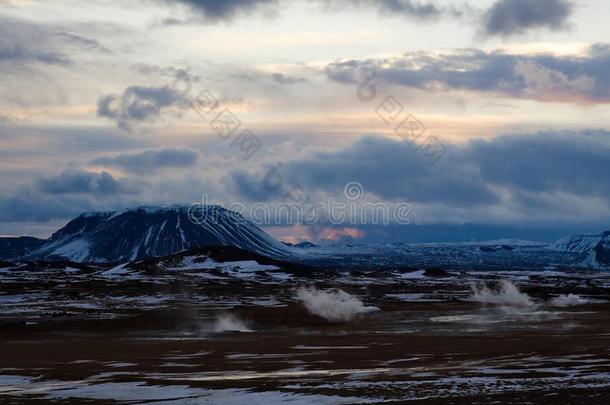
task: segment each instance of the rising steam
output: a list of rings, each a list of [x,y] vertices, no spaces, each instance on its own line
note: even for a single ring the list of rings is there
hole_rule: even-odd
[[[522,307],[532,307],[536,305],[530,296],[524,293],[521,293],[517,287],[510,280],[501,280],[499,284],[499,289],[493,290],[485,285],[481,286],[472,285],[471,288],[473,292],[473,300],[484,303]]]
[[[567,295],[560,295],[554,298],[550,301],[551,305],[558,307],[566,307],[580,305],[590,302],[590,301],[577,295],[571,293]]]
[[[348,321],[360,314],[379,310],[379,308],[371,306],[366,306],[357,298],[341,290],[329,291],[323,291],[312,288],[302,288],[297,289],[297,298],[302,302],[309,312],[324,318],[332,322],[343,322]]]
[[[228,332],[251,332],[251,331],[244,322],[235,316],[231,314],[219,314],[212,326],[212,331],[217,333]]]

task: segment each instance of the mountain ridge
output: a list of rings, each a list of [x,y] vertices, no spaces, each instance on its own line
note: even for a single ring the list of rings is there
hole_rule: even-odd
[[[381,263],[397,260],[403,263],[413,260],[421,252],[450,251],[456,249],[468,252],[473,249],[484,253],[507,252],[507,261],[524,253],[523,260],[534,250],[553,259],[560,265],[598,269],[610,268],[610,231],[574,234],[550,243],[505,239],[490,241],[443,243],[317,246],[307,242],[296,244],[280,242],[238,213],[219,206],[194,204],[190,206],[180,205],[163,206],[159,205],[147,205],[111,211],[85,212],[70,221],[46,240],[28,237],[14,238],[0,238],[0,260],[43,261],[65,261],[99,263],[123,263],[146,258],[167,256],[192,248],[204,246],[231,246],[262,255],[296,262],[319,261],[344,258],[349,263],[349,256],[358,255],[376,258]],[[425,260],[435,261],[433,257]]]
[[[37,249],[46,243],[46,240],[27,236],[22,236],[20,237],[0,237],[0,260],[10,260],[22,257]]]
[[[44,260],[65,259],[80,262],[124,262],[149,257],[163,256],[193,247],[204,245],[228,245],[271,256],[281,256],[287,254],[287,248],[255,225],[237,213],[218,206],[204,206],[199,208],[191,206],[142,206],[122,210],[84,213],[74,219],[52,235],[44,245],[23,257],[28,260]]]
[[[549,246],[550,249],[580,254],[579,264],[584,267],[589,267],[599,269],[606,267],[610,267],[610,231],[603,231],[595,233],[574,234],[559,240]]]

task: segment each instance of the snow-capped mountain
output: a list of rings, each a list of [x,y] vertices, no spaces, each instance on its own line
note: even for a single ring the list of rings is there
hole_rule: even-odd
[[[610,267],[610,230],[605,232],[589,234],[576,234],[559,240],[549,246],[550,249],[558,251],[576,253],[580,254],[579,263],[582,266],[592,268],[599,268]]]
[[[605,234],[610,234],[610,232],[600,232],[602,233],[580,234],[576,234],[560,239],[549,246],[552,250],[580,253],[586,252],[592,250],[603,239]]]
[[[29,238],[0,239],[0,260],[67,260],[75,262],[122,263],[147,258],[164,256],[201,246],[233,246],[247,251],[290,262],[318,266],[379,267],[405,266],[418,267],[442,266],[456,268],[502,269],[511,268],[518,269],[573,268],[610,269],[610,232],[574,235],[550,244],[515,240],[502,240],[483,242],[359,245],[318,246],[308,243],[293,245],[279,242],[239,214],[217,206],[196,206],[141,207],[119,211],[85,213],[71,221],[45,241]]]
[[[10,260],[17,259],[39,248],[47,242],[45,240],[32,237],[0,237],[0,260]]]
[[[63,228],[56,232],[43,246],[27,255],[24,259],[56,259],[61,258],[78,262],[124,262],[148,257],[163,256],[196,246],[209,245],[220,245],[235,246],[249,251],[261,253],[270,256],[281,256],[287,254],[288,248],[237,213],[218,206],[174,206],[170,207],[141,207],[120,211],[85,213],[71,221]]]

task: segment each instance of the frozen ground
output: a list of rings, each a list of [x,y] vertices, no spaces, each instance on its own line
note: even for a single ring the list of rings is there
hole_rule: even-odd
[[[143,263],[105,267],[64,264],[28,264],[0,269],[0,402],[9,404],[30,403],[270,404],[275,403],[345,404],[408,401],[420,403],[610,403],[610,273],[575,270],[540,269],[530,270],[468,270],[449,268],[322,269],[311,273],[243,258],[227,261],[192,255]]]

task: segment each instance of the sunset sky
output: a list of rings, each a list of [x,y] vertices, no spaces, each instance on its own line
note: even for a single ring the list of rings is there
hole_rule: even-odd
[[[442,229],[457,238],[514,237],[550,239],[568,232],[604,230],[610,226],[610,41],[610,2],[603,0],[468,0],[464,1],[354,0],[138,0],[127,2],[104,0],[0,0],[0,235],[30,235],[46,237],[83,211],[118,209],[148,204],[191,204],[202,200],[221,205],[266,203],[272,206],[296,188],[311,201],[353,201],[344,194],[347,182],[360,184],[358,203],[410,204],[410,225],[351,223],[320,235],[321,228],[292,223],[269,223],[264,228],[286,241],[360,241],[445,239]],[[407,139],[396,129],[404,119],[415,120],[425,128],[418,140]],[[234,132],[219,134],[213,125],[220,113],[240,122]],[[205,110],[202,94],[218,100],[216,109]],[[430,138],[439,141],[434,157],[424,145]],[[270,172],[282,185],[269,188]]]

